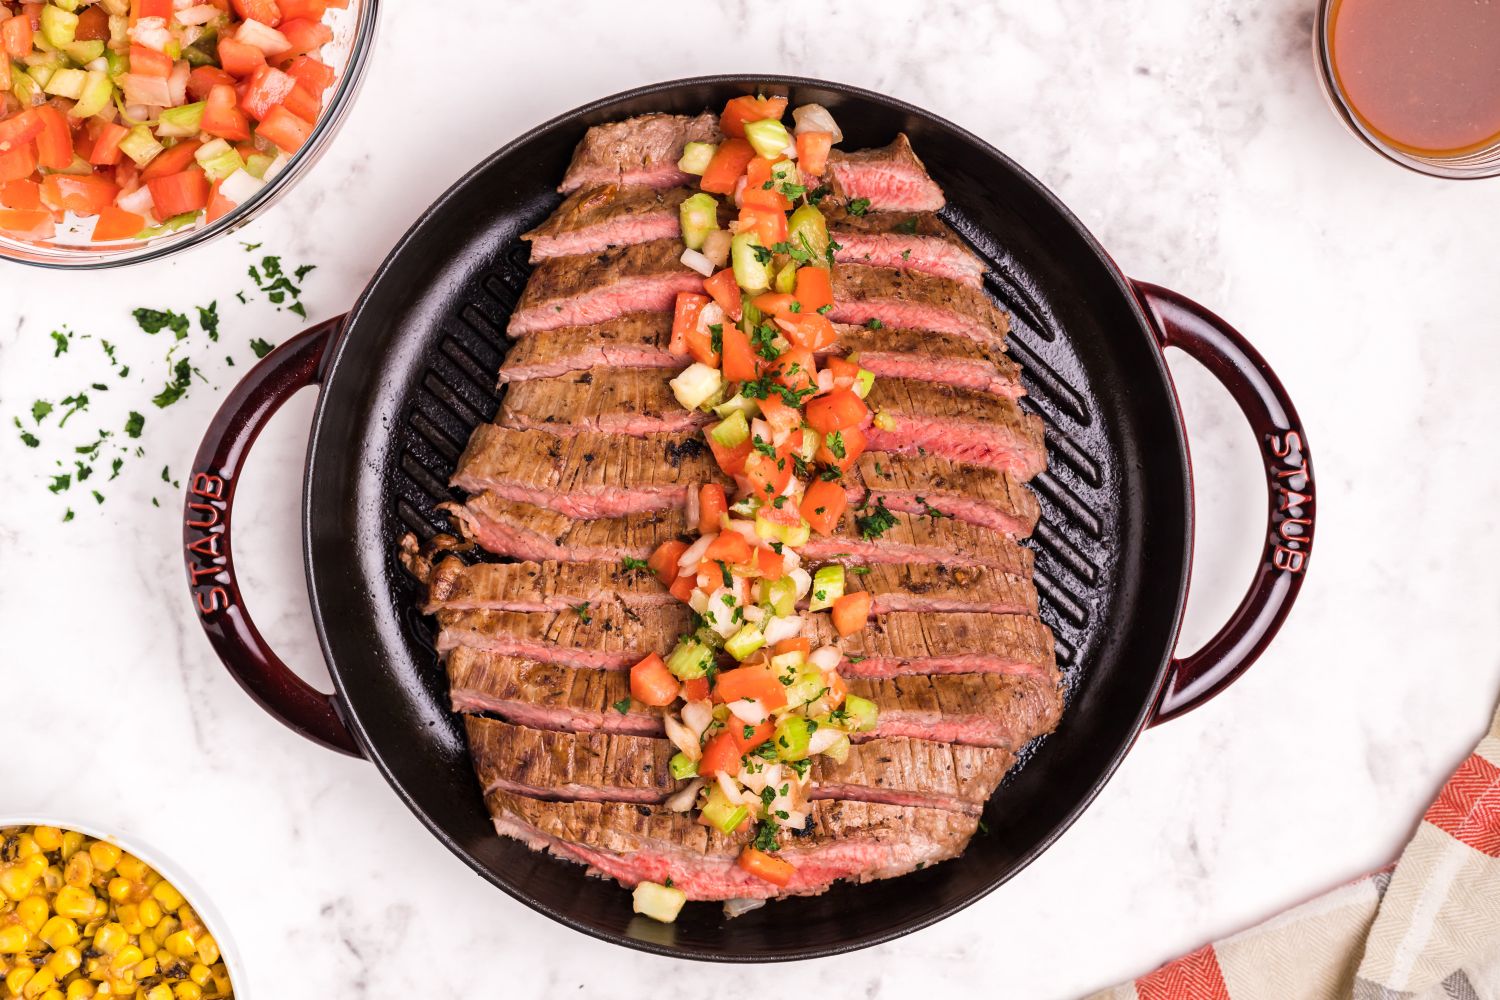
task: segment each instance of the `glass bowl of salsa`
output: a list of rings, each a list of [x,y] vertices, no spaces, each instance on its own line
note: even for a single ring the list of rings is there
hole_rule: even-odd
[[[1443,178],[1468,179],[1500,175],[1500,3],[1471,0],[1321,0],[1313,42],[1325,93],[1338,116],[1353,133],[1382,155],[1412,170]]]

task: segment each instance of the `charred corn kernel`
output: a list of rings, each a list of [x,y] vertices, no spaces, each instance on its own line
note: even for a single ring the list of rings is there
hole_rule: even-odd
[[[60,849],[62,859],[65,863],[84,846],[86,838],[81,833],[74,831],[64,831],[62,838],[62,845]]]
[[[87,919],[95,915],[95,906],[98,901],[91,890],[72,886],[64,886],[55,896],[53,905],[56,912],[60,915],[75,919]]]
[[[45,869],[42,878],[42,883],[45,890],[49,893],[54,893],[61,888],[65,881],[61,869],[54,865]]]
[[[82,888],[90,886],[94,877],[95,867],[91,856],[84,852],[78,852],[71,857],[64,868],[64,880],[67,885]]]
[[[139,859],[131,855],[123,853],[115,865],[116,870],[125,877],[133,881],[143,881],[149,871],[148,867]]]
[[[18,835],[15,850],[15,857],[23,859],[41,853],[41,849],[37,844],[34,836],[29,832],[23,832]]]
[[[21,901],[16,908],[16,914],[32,935],[38,934],[46,922],[50,914],[50,908],[45,898],[39,895],[32,895]]]
[[[107,883],[107,893],[110,899],[118,903],[127,901],[131,897],[134,886],[130,880],[124,877],[116,876]]]
[[[33,837],[39,847],[45,852],[52,852],[60,849],[63,844],[63,833],[60,828],[48,826],[36,826],[33,831]]]
[[[186,958],[193,956],[196,950],[196,943],[193,933],[187,930],[183,930],[170,935],[163,943],[167,951],[179,957]]]
[[[21,995],[29,1000],[33,1000],[54,986],[57,980],[55,976],[48,967],[44,966],[36,970],[36,971],[23,988]]]
[[[128,937],[123,927],[117,923],[109,923],[100,928],[93,938],[93,948],[106,955],[113,955],[126,945]]]
[[[143,960],[144,955],[140,948],[131,944],[127,944],[118,950],[111,958],[110,969],[118,974],[132,969]]]
[[[162,944],[169,936],[181,928],[181,922],[172,916],[165,916],[152,930],[151,935],[158,944]]]
[[[220,953],[218,946],[212,935],[205,933],[196,938],[196,952],[201,961],[212,966],[219,961]]]
[[[0,928],[0,953],[16,954],[26,950],[32,939],[32,933],[22,924],[11,924]]]
[[[96,841],[89,845],[88,852],[94,867],[101,872],[108,872],[114,869],[124,853],[117,846],[103,841]]]
[[[163,914],[160,904],[153,898],[148,898],[141,903],[138,910],[141,921],[148,928],[154,927],[161,921]]]
[[[18,966],[10,971],[5,978],[5,984],[11,996],[19,996],[27,982],[33,977],[35,970],[31,968]]]
[[[80,934],[77,926],[74,921],[65,917],[54,915],[47,920],[38,934],[38,938],[54,949],[62,949],[75,944],[80,940]]]
[[[202,1000],[204,990],[198,985],[190,981],[185,981],[177,984],[172,992],[176,1000]]]
[[[223,964],[217,964],[212,967],[212,971],[215,989],[222,994],[229,994],[231,989],[231,985],[227,970]]]
[[[68,985],[65,1000],[91,1000],[96,994],[96,989],[92,982],[85,979],[80,979]]]
[[[145,1000],[173,1000],[173,993],[171,988],[165,983],[160,983],[148,990],[145,995]]]
[[[144,932],[145,926],[139,916],[139,908],[137,904],[121,904],[116,911],[118,921],[128,934],[139,935]]]
[[[164,880],[157,883],[152,889],[151,894],[161,905],[166,911],[175,911],[182,907],[185,901],[183,897],[171,883]]]
[[[55,950],[48,962],[48,967],[60,980],[81,966],[82,962],[82,953],[75,947],[69,946]]]
[[[206,964],[200,963],[196,963],[189,969],[189,979],[196,984],[200,986],[207,986],[212,980],[212,971]]]

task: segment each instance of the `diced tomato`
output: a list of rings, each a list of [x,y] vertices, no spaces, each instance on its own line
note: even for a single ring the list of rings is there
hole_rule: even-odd
[[[792,305],[798,301],[791,293],[766,292],[757,296],[752,300],[752,304],[764,313],[772,316],[787,315],[793,315]]]
[[[769,247],[786,241],[788,234],[787,216],[781,210],[758,208],[747,205],[742,208],[739,219],[742,231],[747,228],[753,229],[762,246]]]
[[[797,270],[795,290],[797,299],[801,302],[803,310],[815,313],[824,307],[832,305],[834,301],[829,270],[821,267],[811,265],[801,267]]]
[[[756,451],[745,459],[743,474],[749,481],[751,494],[765,500],[778,496],[786,487],[793,473],[793,466],[788,456],[779,453],[774,457]]]
[[[688,352],[694,360],[710,367],[717,368],[719,364],[719,352],[714,349],[712,332],[702,325],[700,315],[700,323],[688,329],[685,336]]]
[[[318,21],[304,18],[284,19],[278,28],[291,44],[291,49],[277,56],[278,61],[288,61],[295,56],[316,51],[333,40],[333,31],[329,26]]]
[[[132,24],[142,18],[152,17],[171,18],[173,9],[172,0],[131,0],[130,9],[130,20]]]
[[[74,30],[74,41],[108,40],[110,36],[108,13],[101,5],[96,4],[77,10],[77,20]]]
[[[0,121],[0,151],[8,151],[22,144],[34,141],[44,129],[44,118],[34,109],[30,109]]]
[[[761,98],[747,95],[731,99],[726,105],[721,115],[720,126],[725,135],[743,139],[746,134],[744,126],[747,122],[769,119],[780,119],[784,113],[788,102],[786,98],[778,97]]]
[[[787,861],[747,845],[738,857],[737,862],[738,867],[750,874],[775,885],[784,887],[789,884],[795,874],[796,868]]]
[[[716,424],[707,428],[706,440],[721,470],[732,477],[744,472],[746,462],[752,450],[752,441],[747,437],[739,446],[727,447],[716,442],[711,433]]]
[[[792,342],[811,351],[819,351],[833,344],[837,338],[837,333],[831,322],[826,316],[813,312],[804,312],[776,316],[777,323]]]
[[[664,542],[656,548],[647,561],[648,566],[664,586],[670,586],[678,577],[678,561],[689,546],[684,542],[673,539]]]
[[[828,670],[823,672],[824,683],[828,690],[825,696],[832,707],[836,707],[842,704],[846,698],[848,693],[847,685],[837,670]]]
[[[0,42],[3,46],[5,54],[15,60],[21,60],[32,53],[34,33],[30,18],[23,15],[10,18],[0,25]]]
[[[229,37],[221,37],[218,42],[218,53],[221,66],[228,73],[237,78],[251,77],[258,69],[266,66],[266,60],[263,52],[258,48]]]
[[[72,164],[74,155],[72,133],[64,112],[53,104],[45,104],[30,110],[42,119],[42,130],[36,135],[37,161],[41,167],[57,170],[65,169]]]
[[[825,132],[806,132],[797,135],[796,142],[799,167],[803,173],[819,177],[825,173],[827,161],[832,145],[832,134]]]
[[[630,675],[630,691],[633,698],[648,706],[664,707],[675,701],[680,690],[679,682],[666,666],[661,656],[656,653],[652,653],[631,668]]]
[[[112,204],[119,192],[118,185],[104,175],[73,175],[59,174],[47,174],[41,183],[41,196],[44,204],[55,211],[71,211],[81,215],[95,215],[106,206]]]
[[[208,202],[210,185],[202,169],[195,165],[182,172],[147,180],[156,210],[161,217],[166,218],[186,213],[196,212],[205,208]]]
[[[779,680],[768,664],[760,664],[752,666],[743,666],[719,673],[713,693],[714,700],[726,703],[742,699],[750,698],[759,700],[766,709],[773,710],[787,704],[786,688]]]
[[[758,573],[762,576],[776,578],[785,574],[785,560],[784,556],[767,547],[762,546],[755,549],[755,566]]]
[[[769,367],[776,382],[793,390],[799,391],[816,388],[816,365],[812,352],[805,347],[794,347],[782,353]]]
[[[268,66],[261,66],[255,69],[240,100],[241,107],[253,119],[262,120],[291,93],[297,82],[278,69]]]
[[[231,85],[219,84],[213,87],[207,97],[200,125],[203,132],[234,142],[249,139],[251,134],[248,118],[240,108],[235,88]]]
[[[722,485],[711,483],[702,486],[699,491],[699,508],[700,512],[698,529],[701,535],[720,531],[720,518],[727,513],[728,506],[725,489]]]
[[[688,332],[697,327],[699,316],[704,306],[710,301],[707,296],[690,292],[678,292],[675,302],[673,323],[669,343],[669,352],[676,354],[688,354],[687,337]]]
[[[796,636],[777,642],[773,648],[773,655],[778,656],[790,653],[797,653],[806,658],[811,652],[811,640],[805,636]]]
[[[733,531],[721,531],[709,546],[704,555],[704,560],[722,562],[732,565],[744,565],[749,563],[753,557],[750,544],[743,535]]]
[[[809,524],[813,530],[823,535],[830,535],[838,525],[847,507],[847,497],[844,487],[839,483],[819,479],[809,485],[800,504],[801,515]]]
[[[289,112],[306,121],[311,122],[316,120],[321,110],[321,99],[307,88],[294,81],[294,85],[282,104]]]
[[[28,140],[15,146],[7,152],[0,152],[0,183],[30,177],[36,170],[38,164],[36,142]]]
[[[710,696],[710,686],[707,677],[701,677],[683,681],[681,685],[681,696],[687,701],[700,701],[707,700]]]
[[[244,20],[256,20],[273,27],[277,26],[281,21],[282,17],[277,0],[230,0],[236,13]],[[167,5],[170,9],[170,0],[167,0]]]
[[[668,588],[671,595],[679,601],[685,604],[689,603],[696,585],[694,576],[680,576]]]
[[[764,399],[759,401],[760,405],[761,417],[768,423],[773,440],[783,440],[785,436],[801,426],[802,421],[800,411],[789,405],[776,394],[770,394]]]
[[[728,729],[712,737],[704,744],[698,766],[699,775],[710,779],[721,772],[737,775],[740,764],[740,759],[743,753],[738,744],[732,737]],[[729,725],[734,726],[739,720],[731,720]]]
[[[721,354],[722,374],[725,380],[739,382],[750,381],[756,378],[756,366],[755,357],[748,335],[739,327],[726,325],[722,333],[722,350]]]
[[[300,149],[310,136],[313,128],[312,123],[294,114],[281,105],[274,106],[256,128],[256,135],[270,141],[283,150],[290,153]]]
[[[776,210],[783,213],[789,211],[792,207],[789,199],[774,188],[771,170],[774,161],[757,155],[746,167],[746,183],[740,195],[740,205]]]
[[[836,388],[845,389],[850,388],[856,380],[860,369],[859,365],[837,357],[828,357],[823,360],[824,368],[832,374]]]
[[[862,630],[867,623],[872,602],[871,594],[865,591],[846,594],[835,600],[831,612],[832,622],[841,637],[846,637]]]
[[[40,185],[31,179],[14,179],[0,184],[0,206],[13,209],[34,210],[43,208],[40,196]]]
[[[740,290],[731,269],[727,268],[704,280],[705,291],[714,299],[729,317],[738,322],[742,315],[742,302]]]
[[[164,53],[139,44],[132,44],[129,49],[129,67],[131,73],[140,76],[164,78],[169,76],[174,66],[172,58]]]
[[[119,144],[128,133],[128,128],[113,122],[100,122],[88,159],[91,164],[103,166],[113,165],[119,162],[121,155]]]
[[[823,435],[856,426],[863,427],[869,418],[869,410],[863,400],[851,389],[837,389],[811,400],[805,406],[807,424]]]
[[[232,75],[217,67],[211,66],[198,66],[190,72],[186,85],[188,98],[193,101],[200,101],[206,98],[215,85],[228,85],[232,88],[237,82]]]
[[[157,155],[142,169],[141,180],[148,182],[157,178],[176,174],[181,172],[194,162],[195,152],[202,146],[202,142],[196,139],[185,139]]]
[[[128,239],[134,237],[147,227],[146,219],[142,216],[111,205],[100,209],[91,238],[94,242]]]
[[[213,182],[205,212],[205,223],[211,223],[233,211],[238,205],[224,196],[221,192],[222,180]]]
[[[51,213],[43,209],[30,210],[0,209],[0,230],[12,236],[30,240],[44,240],[52,238],[55,234],[55,224]]]
[[[836,455],[829,445],[827,436],[821,441],[815,454],[816,461],[846,472],[863,453],[867,446],[867,438],[862,428],[851,427],[844,430],[835,432],[843,453],[842,457]]]
[[[761,745],[771,738],[774,728],[769,720],[754,726],[747,725],[733,715],[726,722],[726,729],[741,755]],[[719,681],[722,682],[722,674]]]
[[[321,19],[326,12],[328,5],[324,0],[277,0],[280,16],[287,20],[304,18],[316,21]]]
[[[285,72],[304,86],[314,95],[321,95],[335,80],[334,69],[312,55],[298,55],[285,68]]]
[[[709,193],[732,194],[735,186],[750,160],[754,158],[756,152],[744,138],[729,138],[720,144],[701,178],[700,188]]]

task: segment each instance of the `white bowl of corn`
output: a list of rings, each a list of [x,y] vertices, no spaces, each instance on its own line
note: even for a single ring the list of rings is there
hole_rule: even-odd
[[[145,844],[66,819],[0,816],[0,997],[27,1000],[90,1000],[94,998],[128,998],[132,1000],[245,1000],[244,979],[238,957],[223,930],[223,923],[197,886]]]

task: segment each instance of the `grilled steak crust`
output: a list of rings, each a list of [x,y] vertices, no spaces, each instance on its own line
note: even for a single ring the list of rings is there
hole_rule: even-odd
[[[854,506],[882,503],[890,510],[936,518],[949,517],[959,521],[990,528],[1018,538],[1030,536],[1040,518],[1040,506],[1034,495],[1014,476],[996,469],[965,464],[931,454],[866,454],[859,457],[854,468],[858,475],[850,478],[849,499]]]
[[[712,421],[712,416],[697,410],[687,410],[678,404],[669,384],[673,373],[657,369],[597,368],[550,378],[533,379],[510,386],[503,400],[497,423],[518,430],[539,430],[564,436],[587,432],[638,436],[690,432]]]
[[[535,262],[554,257],[595,253],[609,248],[680,236],[679,205],[694,192],[686,186],[660,190],[642,187],[625,187],[612,183],[578,190],[570,195],[543,224],[521,236],[531,242],[531,260]]]
[[[672,319],[671,313],[631,313],[613,320],[590,326],[561,328],[536,332],[518,339],[505,358],[499,376],[499,383],[517,382],[532,378],[552,377],[596,367],[683,369],[691,359],[668,352]]]
[[[686,142],[695,141],[717,143],[721,139],[716,116],[706,112],[694,117],[664,114],[649,114],[590,128],[576,150],[558,191],[569,193],[582,187],[609,184],[655,188],[668,188],[694,180],[676,168]]]
[[[872,612],[878,615],[893,611],[925,611],[1037,615],[1037,596],[1029,575],[1008,573],[985,566],[954,567],[938,563],[875,563],[862,567],[863,573],[846,572],[846,591],[865,590],[873,595]]]
[[[667,238],[583,256],[559,257],[542,261],[535,269],[510,319],[507,328],[512,337],[559,327],[604,322],[632,312],[666,312],[672,308],[678,291],[702,291],[702,276],[680,263],[681,239]]]
[[[685,604],[636,611],[608,601],[585,609],[536,614],[502,611],[439,611],[436,617],[440,629],[436,646],[443,653],[461,646],[539,661],[592,669],[627,669],[651,650],[669,650],[683,634],[691,631],[692,612]]]
[[[917,329],[964,336],[996,348],[1003,348],[1010,319],[979,289],[947,279],[905,270],[848,264],[836,266],[833,271],[834,306],[828,315],[833,321],[862,325],[877,319],[884,327]]]
[[[855,216],[846,214],[831,221],[831,235],[840,248],[835,251],[835,262],[903,269],[931,274],[977,288],[981,285],[986,266],[940,219],[929,213],[883,213]]]
[[[873,618],[870,627],[841,641],[846,659],[839,669],[845,677],[881,678],[912,674],[979,673],[992,672],[1033,675],[1055,685],[1058,679],[1052,633],[1038,618],[1022,615],[984,615],[937,612],[921,613],[895,612]],[[813,617],[814,647],[840,641],[829,620]]]
[[[876,538],[863,537],[860,526],[864,519],[878,517],[878,508],[872,506],[847,510],[833,537],[815,535],[800,550],[804,558],[813,562],[842,562],[858,564],[921,562],[943,563],[952,566],[989,566],[1008,573],[1030,577],[1033,557],[1031,551],[1008,537],[989,529],[954,519],[934,518],[886,510],[891,525]]]
[[[867,199],[870,209],[879,212],[936,212],[945,205],[943,191],[928,175],[925,167],[903,132],[886,147],[850,152],[835,149],[830,154],[828,162],[834,189],[834,204],[845,204],[855,199]]]
[[[607,516],[675,507],[685,503],[687,490],[709,482],[728,483],[700,435],[665,435],[638,439],[583,432],[569,437],[539,436],[488,424],[477,427],[459,460],[450,484],[473,493],[488,491],[501,498],[539,505],[579,518]]]
[[[498,790],[550,801],[602,801],[660,803],[682,785],[670,775],[669,763],[677,748],[664,738],[618,733],[537,730],[490,719],[465,718],[470,749],[483,790]],[[1015,758],[1007,751],[900,738],[870,740],[853,747],[842,765],[821,754],[812,759],[810,795],[813,800],[840,799],[926,807],[978,814]]]
[[[880,711],[876,731],[861,738],[902,736],[941,742],[1016,750],[1055,727],[1063,704],[1057,685],[1033,675],[983,674],[902,675],[890,678],[848,678],[850,692],[875,702]],[[628,673],[537,662],[459,646],[446,656],[454,712],[489,712],[520,726],[566,731],[604,731],[656,736],[663,734],[662,711],[630,700]],[[616,706],[630,701],[623,713]]]
[[[642,879],[662,883],[668,878],[691,899],[710,900],[817,894],[839,880],[865,881],[896,876],[958,855],[978,827],[976,817],[948,811],[838,800],[812,803],[809,830],[803,835],[785,834],[780,856],[797,868],[790,883],[783,888],[745,872],[734,863],[746,838],[719,834],[687,815],[637,804],[589,802],[544,802],[504,792],[490,792],[485,799],[499,831],[537,848],[588,865],[593,871],[632,887]]]
[[[435,566],[429,585],[429,597],[423,613],[432,614],[439,610],[500,610],[530,612],[559,612],[590,603],[618,602],[635,609],[669,606],[676,601],[648,570],[625,569],[617,562],[532,562],[467,564],[451,555]]]
[[[961,462],[998,469],[1025,482],[1047,468],[1043,424],[1038,415],[1022,412],[1013,400],[986,393],[906,379],[877,379],[865,402],[874,412],[884,411],[896,419],[892,430],[871,427],[868,433],[869,450],[876,452],[932,453]]]

